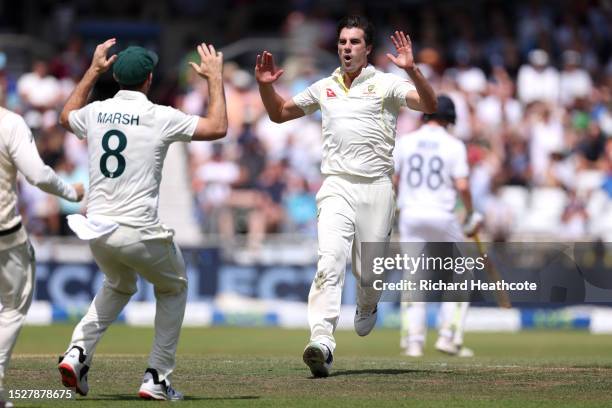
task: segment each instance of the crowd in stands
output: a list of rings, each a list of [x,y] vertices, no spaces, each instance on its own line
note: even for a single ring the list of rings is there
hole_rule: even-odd
[[[422,7],[417,28],[403,13],[390,14],[376,24],[379,37],[370,62],[382,70],[404,76],[385,56],[392,46],[388,38],[393,29],[404,28],[411,36],[417,61],[437,93],[446,93],[455,101],[458,117],[452,132],[467,144],[475,206],[486,215],[488,232],[496,239],[508,239],[518,231],[547,234],[562,239],[612,238],[612,11],[606,2],[577,2],[573,7],[556,9],[536,1],[516,5],[509,16],[500,8],[490,7],[484,23],[468,13],[451,13],[450,8]],[[322,180],[319,168],[322,147],[319,113],[280,125],[272,123],[266,115],[250,67],[229,60],[224,70],[229,123],[228,136],[219,143],[186,144],[192,190],[198,219],[206,233],[218,233],[228,243],[239,233],[246,233],[251,247],[259,246],[267,234],[278,232],[316,234],[316,192]],[[70,182],[87,182],[87,145],[57,126],[58,111],[87,66],[89,57],[79,37],[73,37],[55,59],[34,61],[31,71],[11,80],[0,73],[0,102],[24,115],[34,132],[42,158]],[[277,89],[287,98],[328,74],[336,67],[321,67],[312,51],[317,47],[334,52],[335,19],[317,9],[289,12],[281,29],[271,33],[287,40],[287,49],[279,63],[286,70]],[[63,215],[84,210],[75,204],[56,200],[23,183],[21,189],[23,210],[31,232],[44,235],[68,235]],[[171,77],[178,78],[174,87],[154,102],[170,103],[187,113],[200,114],[206,112],[205,82],[197,79],[182,62]],[[420,114],[405,109],[398,118],[398,139],[420,126]]]

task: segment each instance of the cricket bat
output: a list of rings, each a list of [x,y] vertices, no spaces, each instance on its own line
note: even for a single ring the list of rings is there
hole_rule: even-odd
[[[489,258],[484,256],[485,254],[483,245],[479,237],[478,232],[474,236],[474,240],[477,246],[480,255],[485,261],[485,270],[490,282],[498,282],[502,280],[501,276]],[[504,290],[496,290],[496,300],[499,307],[508,309],[512,307],[508,293]]]

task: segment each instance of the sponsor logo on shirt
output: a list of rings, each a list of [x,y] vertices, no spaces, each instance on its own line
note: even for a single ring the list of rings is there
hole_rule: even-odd
[[[366,90],[363,91],[363,95],[374,95],[376,94],[375,89],[375,85],[373,84],[371,84],[367,86]]]
[[[326,92],[327,98],[336,98],[337,96],[333,90],[329,88],[326,88]]]

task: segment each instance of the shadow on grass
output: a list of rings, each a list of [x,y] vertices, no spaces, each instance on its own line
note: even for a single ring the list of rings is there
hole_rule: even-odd
[[[128,401],[146,401],[132,394],[101,394],[99,398],[86,398],[83,400],[94,401],[111,401],[115,400]],[[204,401],[208,400],[212,401],[217,400],[253,400],[261,398],[260,396],[244,396],[222,397],[203,397],[185,396],[184,401]]]
[[[449,374],[453,372],[449,370],[432,370],[410,369],[364,369],[362,370],[341,370],[335,371],[330,374],[330,377],[340,376],[347,375],[367,375],[371,374],[386,375],[392,375],[415,374],[433,373],[440,374]]]

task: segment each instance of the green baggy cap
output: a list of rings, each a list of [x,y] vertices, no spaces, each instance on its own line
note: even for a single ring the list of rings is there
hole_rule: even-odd
[[[118,54],[118,57],[113,66],[113,71],[115,79],[122,85],[131,86],[141,84],[147,79],[148,75],[152,72],[158,61],[158,57],[156,53],[138,46],[130,46]]]

